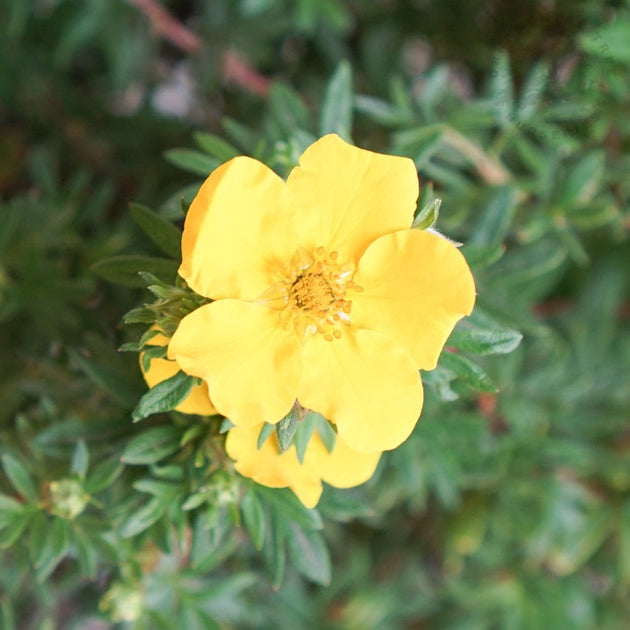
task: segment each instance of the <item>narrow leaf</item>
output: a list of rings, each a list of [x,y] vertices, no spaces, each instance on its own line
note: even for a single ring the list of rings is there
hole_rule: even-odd
[[[149,390],[143,395],[138,404],[132,413],[133,422],[136,422],[153,414],[168,411],[173,409],[186,399],[196,382],[195,378],[179,370],[175,375],[161,382]]]
[[[331,577],[331,565],[328,551],[320,533],[311,531],[305,531],[293,523],[289,523],[290,533],[286,538],[290,557],[298,570],[309,579],[321,585],[329,585]]]
[[[440,357],[439,365],[451,371],[473,389],[484,392],[494,392],[498,390],[488,375],[480,366],[469,359],[453,352],[444,352]]]
[[[9,453],[6,453],[1,456],[2,465],[6,474],[16,491],[26,499],[31,502],[36,502],[38,499],[38,493],[30,473],[21,461]]]
[[[164,426],[150,429],[132,439],[125,449],[120,460],[126,464],[135,465],[151,464],[160,460],[179,449],[180,432],[176,427],[170,426]]]
[[[504,328],[497,330],[476,330],[456,329],[449,339],[448,344],[454,346],[463,351],[479,355],[498,354],[506,354],[511,352],[518,347],[522,338],[522,334],[515,330]]]
[[[134,288],[144,287],[145,283],[138,273],[142,271],[150,272],[162,280],[171,281],[177,276],[178,263],[174,260],[140,255],[121,255],[100,260],[91,266],[91,270],[100,277],[112,283]]]
[[[241,154],[239,150],[221,138],[213,134],[202,132],[197,132],[193,134],[195,141],[203,151],[213,156],[222,162],[225,162]]]
[[[335,133],[346,140],[351,141],[352,119],[353,103],[352,70],[350,63],[345,60],[340,62],[327,86],[322,106],[320,121],[320,136],[329,133]]]
[[[160,216],[152,210],[142,205],[132,203],[130,206],[130,211],[134,220],[149,238],[167,255],[175,259],[179,259],[181,255],[180,242],[181,244],[181,231],[173,224]]]
[[[253,543],[256,548],[260,550],[263,546],[265,535],[265,514],[262,504],[253,487],[250,487],[243,497],[241,504],[241,509],[244,523],[251,537]]]
[[[220,161],[213,157],[199,151],[188,149],[171,149],[164,152],[163,157],[170,163],[188,172],[206,177],[220,165]]]
[[[71,473],[76,475],[83,480],[86,476],[89,464],[89,453],[85,443],[83,440],[79,440],[77,443],[73,452],[71,463]]]

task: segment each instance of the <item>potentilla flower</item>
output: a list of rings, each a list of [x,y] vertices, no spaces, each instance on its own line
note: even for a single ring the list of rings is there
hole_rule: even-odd
[[[380,458],[381,453],[359,453],[352,450],[338,436],[331,451],[327,449],[316,430],[308,442],[302,463],[299,462],[295,444],[291,445],[286,451],[281,452],[275,432],[271,434],[259,448],[258,441],[262,425],[251,427],[239,427],[231,429],[228,433],[226,441],[226,450],[229,456],[235,460],[235,468],[242,475],[251,478],[258,483],[273,488],[282,488],[289,487],[307,508],[316,507],[322,492],[322,481],[339,488],[350,488],[366,482],[373,474]]]
[[[203,379],[217,410],[242,429],[281,420],[296,402],[319,413],[336,425],[339,436],[352,450],[371,454],[396,447],[410,435],[421,412],[423,397],[419,369],[432,370],[456,321],[472,311],[475,299],[474,281],[465,260],[454,245],[437,235],[410,228],[419,191],[416,168],[410,159],[379,154],[354,147],[330,134],[309,146],[285,182],[261,162],[245,156],[234,158],[212,172],[189,207],[182,239],[182,262],[179,272],[193,291],[214,301],[191,312],[181,321],[169,344],[168,355],[187,373]]]

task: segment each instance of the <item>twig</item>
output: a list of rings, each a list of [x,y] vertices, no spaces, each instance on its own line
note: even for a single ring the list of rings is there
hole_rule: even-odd
[[[444,139],[450,146],[469,159],[479,174],[486,182],[496,185],[504,184],[508,182],[512,179],[510,174],[502,164],[493,159],[476,144],[452,128],[447,126],[443,126]]]
[[[179,22],[169,13],[155,0],[128,0],[128,2],[134,6],[148,18],[157,33],[188,54],[193,54],[200,50],[202,46],[202,40]]]
[[[178,21],[155,0],[126,0],[147,17],[151,23],[154,30],[162,37],[181,50],[189,54],[194,54],[203,48],[203,40],[196,35]],[[224,80],[235,84],[250,92],[263,97],[267,96],[270,85],[270,80],[250,66],[242,56],[235,51],[227,51],[222,55],[221,66],[221,75]]]
[[[235,51],[226,51],[222,58],[222,76],[225,81],[234,83],[253,93],[263,97],[267,96],[271,83],[269,79],[255,70]]]

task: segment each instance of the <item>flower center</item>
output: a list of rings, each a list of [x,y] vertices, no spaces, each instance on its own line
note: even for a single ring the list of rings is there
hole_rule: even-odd
[[[359,292],[363,290],[351,280],[353,271],[352,266],[338,263],[338,252],[334,251],[328,253],[324,247],[318,247],[312,253],[300,248],[296,252],[288,267],[281,273],[282,280],[270,288],[260,299],[271,308],[282,310],[285,328],[292,327],[304,341],[309,337],[319,333],[328,341],[341,338],[343,327],[349,325],[352,302],[348,295],[353,291]]]
[[[290,298],[297,309],[325,313],[335,300],[335,294],[331,286],[323,275],[319,273],[309,273],[298,277],[291,287]]]

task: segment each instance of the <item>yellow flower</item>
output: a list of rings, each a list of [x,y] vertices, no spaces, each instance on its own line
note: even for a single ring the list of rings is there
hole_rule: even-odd
[[[421,412],[423,397],[419,369],[433,369],[446,340],[458,320],[472,311],[475,295],[473,278],[463,256],[450,242],[432,233],[410,229],[418,194],[418,176],[412,160],[357,149],[331,134],[310,145],[285,182],[259,161],[242,156],[223,164],[206,179],[187,214],[182,241],[183,262],[178,272],[195,292],[213,300],[182,319],[169,345],[168,354],[186,372],[206,381],[214,406],[238,427],[253,427],[263,422],[276,423],[290,411],[296,399],[303,407],[317,411],[336,425],[341,440],[355,451],[370,453],[395,448],[409,436]]]
[[[273,488],[289,487],[307,508],[315,507],[322,492],[322,480],[337,488],[347,488],[359,485],[367,481],[373,474],[380,458],[381,453],[358,453],[351,450],[338,436],[330,453],[315,430],[305,451],[303,463],[299,462],[295,445],[291,445],[285,452],[279,452],[279,447],[275,432],[271,434],[259,449],[257,447],[258,439],[262,425],[251,427],[239,427],[231,429],[227,434],[226,449],[229,456],[235,460],[235,468],[241,474],[252,479],[258,483]]]
[[[203,415],[212,415],[217,414],[217,410],[211,402],[209,396],[207,384],[203,382],[199,385],[194,386],[185,400],[176,407],[177,410],[183,413]],[[144,379],[150,388],[167,379],[175,375],[181,369],[175,361],[162,358],[151,358],[149,366],[149,371],[145,370],[142,359],[143,353],[140,354],[140,365]],[[150,345],[159,346],[167,345],[169,339],[163,333],[159,333],[150,339]]]

